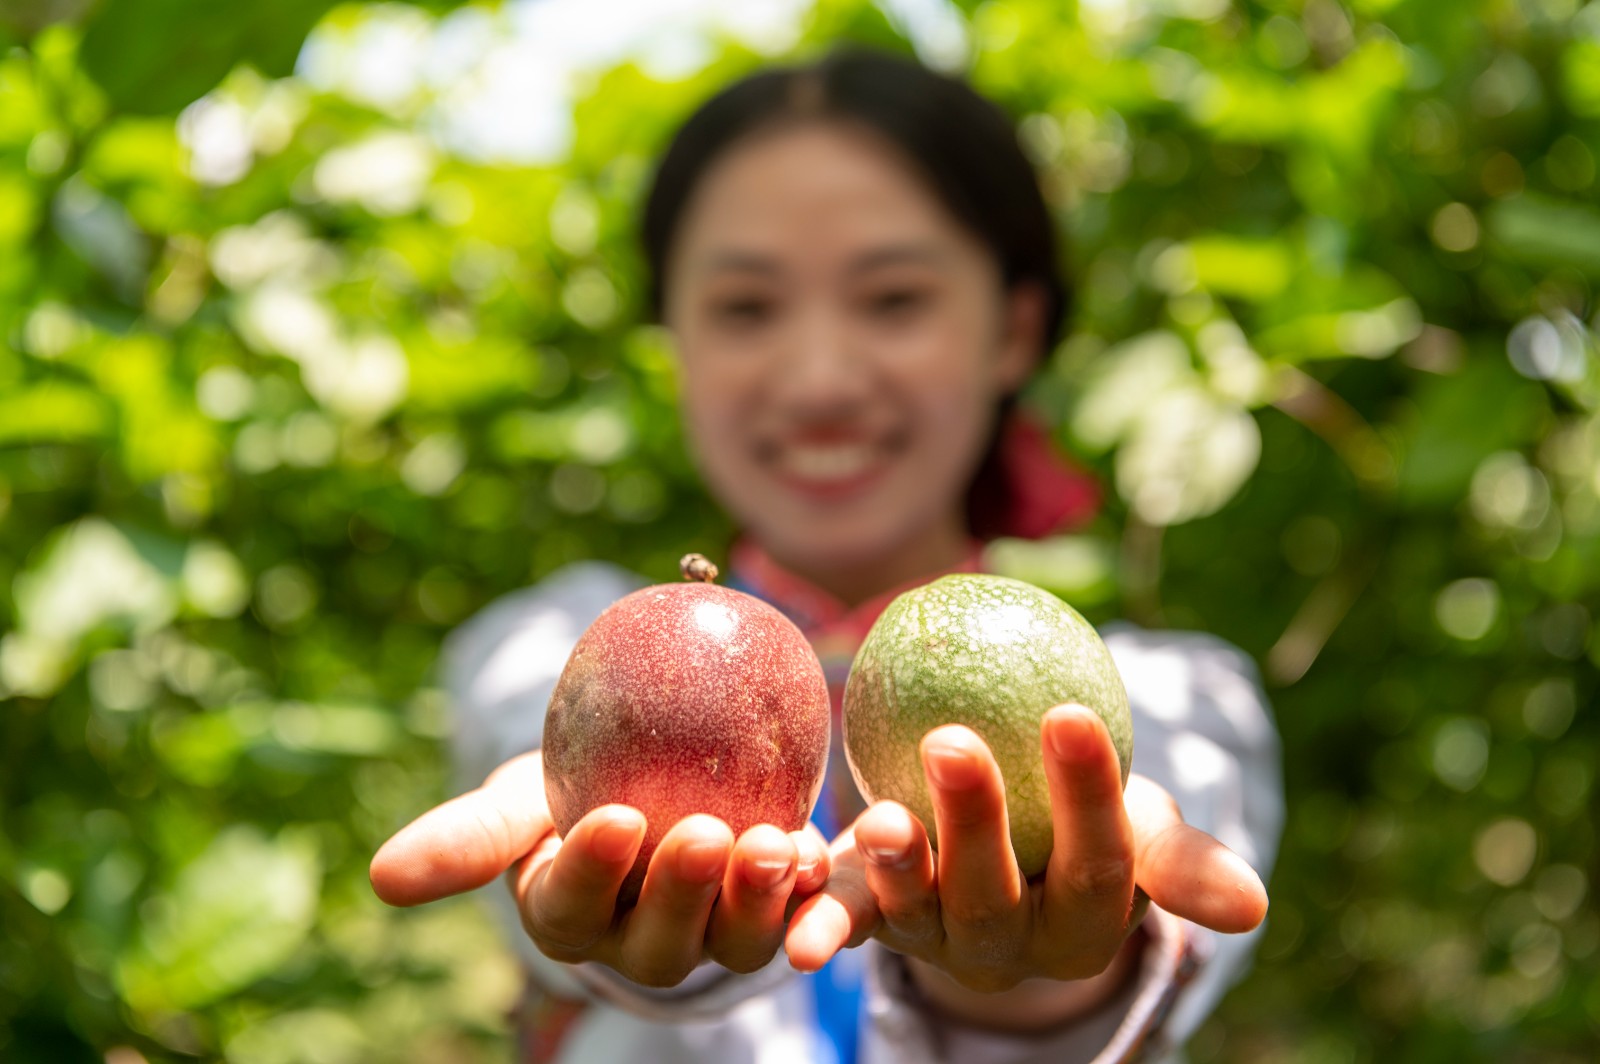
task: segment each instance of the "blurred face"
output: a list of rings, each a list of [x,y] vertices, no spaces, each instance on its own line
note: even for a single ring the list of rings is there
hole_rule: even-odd
[[[1041,299],[1031,287],[1006,293],[993,254],[955,219],[886,141],[849,127],[814,123],[766,133],[732,149],[706,172],[682,220],[669,263],[666,315],[682,356],[684,414],[690,440],[708,484],[750,535],[784,565],[858,598],[957,561],[967,546],[963,498],[989,437],[997,401],[1023,381],[1035,356]]]

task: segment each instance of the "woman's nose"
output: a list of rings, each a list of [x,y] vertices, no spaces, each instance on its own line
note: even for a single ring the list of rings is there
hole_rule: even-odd
[[[775,391],[780,400],[807,412],[828,412],[853,405],[865,396],[869,379],[870,367],[864,353],[856,349],[846,324],[840,316],[824,311],[812,311],[798,318],[792,341],[776,368]]]

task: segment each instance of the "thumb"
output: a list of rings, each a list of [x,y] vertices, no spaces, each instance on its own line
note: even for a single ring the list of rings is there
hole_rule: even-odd
[[[831,847],[833,864],[828,880],[821,891],[804,900],[791,918],[785,941],[786,952],[793,967],[801,972],[813,972],[821,969],[839,950],[859,944],[872,934],[880,920],[878,907],[866,880],[863,861],[854,843],[854,834],[852,829],[840,835]]]
[[[371,861],[369,877],[377,896],[391,905],[412,906],[474,889],[499,877],[554,828],[545,796],[541,757],[536,751],[506,762],[480,787],[424,813],[385,842]]]
[[[1264,920],[1268,904],[1267,892],[1258,875],[1245,860],[1210,835],[1184,823],[1174,800],[1163,788],[1142,776],[1131,776],[1125,794],[1128,815],[1134,829],[1136,860],[1136,881],[1153,903],[1169,913],[1222,933],[1243,933],[1255,929]]]

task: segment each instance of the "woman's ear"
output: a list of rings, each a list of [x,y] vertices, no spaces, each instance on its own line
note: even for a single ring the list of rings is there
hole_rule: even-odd
[[[1022,281],[1013,286],[1004,293],[1004,317],[996,370],[1001,394],[1011,394],[1018,390],[1033,372],[1043,354],[1044,338],[1043,334],[1047,297],[1044,286],[1032,281]]]

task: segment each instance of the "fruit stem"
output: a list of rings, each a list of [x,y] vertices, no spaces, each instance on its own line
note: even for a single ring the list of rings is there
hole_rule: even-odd
[[[685,580],[710,583],[715,580],[719,573],[717,566],[704,556],[697,553],[691,553],[685,555],[680,561],[680,570]]]

